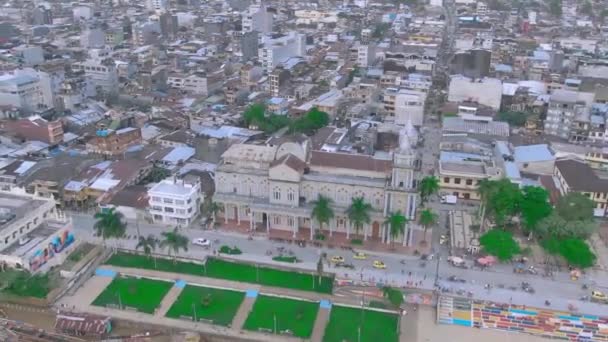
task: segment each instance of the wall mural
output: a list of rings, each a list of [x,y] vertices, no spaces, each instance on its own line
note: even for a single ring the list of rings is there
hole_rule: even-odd
[[[35,271],[43,265],[57,253],[59,253],[62,251],[74,242],[74,235],[69,230],[65,230],[59,234],[51,239],[51,240],[45,248],[37,250],[34,254],[29,260],[30,270]]]

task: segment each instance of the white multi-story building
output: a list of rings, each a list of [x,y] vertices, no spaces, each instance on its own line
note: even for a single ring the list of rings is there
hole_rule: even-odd
[[[366,68],[373,63],[376,57],[375,54],[375,44],[357,44],[351,48],[351,54],[355,55],[350,58],[360,67]]]
[[[293,57],[305,56],[306,52],[306,36],[293,31],[285,35],[277,38],[273,38],[268,36],[263,37],[263,47],[259,51],[258,57],[260,62],[269,74],[277,65],[278,65]]]
[[[171,87],[183,90],[195,94],[206,95],[220,88],[222,84],[222,72],[220,71],[210,75],[208,75],[201,73],[195,73],[187,75],[181,74],[170,74],[167,80],[167,84]]]
[[[44,110],[53,107],[53,93],[51,87],[51,80],[48,74],[44,72],[36,71],[32,69],[26,69],[24,70],[16,70],[11,74],[0,75],[0,105],[7,106],[13,106],[27,112],[32,112],[40,110]]]
[[[547,111],[547,115],[544,126],[544,133],[548,135],[558,136],[567,139],[571,138],[571,135],[577,131],[578,127],[576,127],[575,122],[583,118],[590,116],[590,108],[594,100],[594,94],[567,90],[556,90],[551,95]]]
[[[266,6],[263,4],[252,4],[248,9],[242,16],[242,31],[245,32],[257,31],[263,34],[267,34],[272,32],[273,22],[273,14],[268,12]]]
[[[383,100],[384,108],[394,117],[394,121],[396,125],[404,126],[409,123],[418,126],[422,125],[423,121],[424,107],[426,99],[426,93],[421,91],[405,89],[387,88],[383,95]]]
[[[501,80],[494,78],[473,79],[459,75],[451,76],[448,93],[448,101],[453,102],[475,102],[492,108],[496,110],[500,109],[503,89]]]
[[[148,190],[149,204],[149,211],[154,221],[158,223],[185,225],[191,224],[198,214],[200,205],[204,199],[201,190],[200,178],[194,177],[187,176],[183,179],[169,178],[158,183]]]
[[[147,0],[146,4],[146,8],[150,11],[154,11],[165,12],[169,9],[169,1],[167,0]]]
[[[113,93],[118,91],[119,84],[118,81],[118,71],[116,67],[115,62],[111,57],[110,53],[106,50],[99,50],[95,49],[90,51],[90,58],[81,62],[77,62],[72,65],[73,69],[83,71],[87,80],[94,86],[96,90],[100,90],[109,93]]]

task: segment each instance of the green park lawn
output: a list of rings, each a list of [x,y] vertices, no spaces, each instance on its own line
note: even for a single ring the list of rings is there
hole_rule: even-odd
[[[218,289],[187,285],[182,291],[177,299],[168,311],[166,316],[172,318],[179,318],[183,316],[192,317],[195,312],[197,320],[203,319],[210,320],[215,324],[226,326],[230,325],[244,298],[245,293],[235,291]]]
[[[378,311],[366,310],[361,311],[361,309],[341,306],[332,306],[328,323],[325,329],[323,341],[328,342],[395,342],[399,341],[398,326],[398,315]],[[360,341],[358,338],[358,330],[361,326],[361,332]]]
[[[276,317],[276,331],[279,333],[288,330],[295,336],[303,338],[310,338],[314,324],[319,308],[319,303],[295,300],[284,298],[261,295],[257,297],[252,309],[244,324],[243,328],[247,330],[258,331],[262,329],[268,332],[273,332]]]
[[[150,269],[154,270],[215,278],[291,289],[324,293],[332,293],[333,285],[333,278],[324,276],[320,279],[311,273],[305,273],[289,271],[263,266],[257,267],[250,264],[227,261],[213,258],[208,258],[205,266],[196,263],[179,261],[174,262],[168,259],[157,258],[155,266],[154,259],[141,255],[124,253],[120,252],[113,255],[105,264],[122,267]]]
[[[143,278],[120,277],[116,277],[100,295],[94,300],[92,304],[98,306],[116,305],[122,308],[134,308],[141,312],[152,314],[160,304],[163,298],[172,287],[174,283]]]

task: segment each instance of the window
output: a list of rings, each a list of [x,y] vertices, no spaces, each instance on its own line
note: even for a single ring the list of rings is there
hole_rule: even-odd
[[[280,217],[278,216],[274,216],[273,219],[273,221],[275,225],[279,225],[281,222]]]
[[[466,185],[472,185],[473,184],[473,180],[471,179],[466,179]]]
[[[185,203],[185,201],[181,200],[177,200],[176,199],[175,204],[180,205],[184,205]]]
[[[292,217],[288,217],[288,225],[289,227],[293,227],[294,225],[294,218]]]
[[[163,202],[169,204],[173,204],[173,200],[169,198],[163,198]]]
[[[153,210],[162,211],[162,207],[160,206],[152,206],[152,208]]]
[[[161,202],[161,198],[159,197],[155,197],[157,196],[153,197],[152,196],[152,201],[155,202]]]
[[[164,211],[170,213],[174,213],[174,209],[170,207],[166,207],[165,206]]]
[[[33,222],[35,226],[36,225],[38,224],[38,218],[35,218]]]
[[[290,190],[287,195],[287,199],[289,202],[293,202],[295,198],[295,196],[293,192],[293,191]]]
[[[459,178],[455,178],[454,181],[455,184],[460,184],[461,183],[461,179]]]
[[[281,195],[280,190],[276,189],[273,192],[273,196],[274,200],[279,200],[281,199]]]
[[[188,208],[188,213],[191,213],[192,211],[192,207]]]
[[[184,209],[177,209],[176,212],[178,214],[184,215],[186,212],[186,210]]]
[[[448,177],[444,177],[444,183],[450,183],[450,178]]]

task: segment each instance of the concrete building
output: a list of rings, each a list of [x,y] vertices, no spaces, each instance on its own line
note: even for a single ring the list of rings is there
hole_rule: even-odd
[[[169,7],[169,0],[146,0],[146,9],[149,11],[165,12],[168,11]]]
[[[405,126],[408,122],[419,127],[423,124],[424,107],[426,99],[426,93],[419,91],[405,89],[387,88],[383,94],[383,99],[384,109],[388,111],[388,113],[394,117],[394,123],[401,126]]]
[[[252,4],[248,9],[242,16],[242,31],[245,32],[257,31],[263,34],[268,34],[272,32],[273,24],[273,14],[268,12],[266,6],[263,4]]]
[[[582,160],[568,159],[560,159],[555,162],[555,167],[553,175],[556,182],[562,195],[572,192],[578,192],[590,198],[596,205],[595,216],[605,216],[608,208],[608,176],[602,172],[594,170]]]
[[[199,72],[187,75],[181,74],[170,74],[167,79],[167,85],[174,88],[183,90],[194,94],[207,95],[216,90],[221,88],[223,77],[223,71],[218,71],[211,74],[207,74]]]
[[[8,121],[0,125],[10,133],[22,138],[29,140],[41,141],[53,145],[58,144],[63,142],[64,133],[61,121],[58,120],[54,121],[48,121],[38,116],[32,116],[27,118],[13,121]]]
[[[172,38],[176,36],[178,32],[178,18],[177,16],[167,12],[164,12],[159,17],[159,22],[161,33],[165,38]]]
[[[502,81],[493,78],[473,79],[459,75],[451,76],[448,93],[448,101],[453,102],[475,102],[492,108],[496,110],[500,109],[502,94]]]
[[[34,25],[52,25],[53,21],[51,10],[46,8],[43,6],[39,6],[31,10],[31,24]]]
[[[87,142],[86,149],[89,152],[98,154],[115,156],[116,155],[123,155],[129,147],[142,143],[141,130],[140,128],[129,127],[117,130],[101,128],[96,131],[96,135]]]
[[[590,120],[590,107],[594,100],[594,94],[567,90],[556,90],[551,95],[547,112],[547,117],[544,126],[544,134],[557,136],[566,139],[572,139],[577,132],[578,127],[585,129],[577,124],[586,120]]]
[[[223,204],[224,210],[223,215],[225,222],[230,221],[237,224],[246,223],[252,229],[263,229],[271,235],[307,239],[312,239],[319,228],[318,223],[312,217],[312,203],[321,195],[331,199],[335,216],[325,228],[330,237],[335,234],[349,238],[354,232],[346,211],[353,197],[362,197],[373,207],[370,224],[365,224],[361,233],[364,238],[388,243],[390,239],[383,218],[390,212],[400,211],[411,220],[415,215],[417,202],[414,168],[416,156],[410,145],[407,134],[404,129],[399,135],[399,147],[391,154],[385,156],[328,152],[311,149],[310,141],[286,141],[278,145],[266,146],[242,144],[232,145],[222,156],[222,160],[216,170],[216,190],[213,201]],[[406,245],[411,242],[414,225],[408,225],[405,234],[395,240]]]
[[[247,61],[258,57],[259,39],[259,33],[256,31],[247,32],[242,34],[239,40],[239,46],[242,56],[243,60]]]
[[[376,58],[376,51],[375,44],[357,44],[350,49],[351,57],[351,61],[355,62],[358,67],[366,68],[371,65],[372,65]]]
[[[292,31],[285,35],[274,38],[267,36],[263,37],[263,46],[259,49],[259,53],[258,57],[260,62],[268,73],[269,73],[278,65],[286,61],[292,57],[301,57],[306,55],[306,38],[304,34],[302,34]]]
[[[45,61],[44,56],[44,50],[39,46],[32,45],[28,46],[22,46],[14,48],[15,57],[19,58],[21,63],[25,66],[29,67],[34,66],[41,64]]]
[[[39,271],[46,271],[50,267],[61,264],[74,249],[75,239],[70,221],[57,211],[55,201],[51,199],[44,199],[27,196],[20,196],[5,194],[0,194],[0,261],[10,267],[27,270],[32,272]]]
[[[171,225],[182,225],[186,226],[192,223],[198,214],[200,205],[204,199],[201,190],[200,178],[196,177],[187,177],[183,179],[170,178],[162,181],[150,188],[148,192],[149,202],[149,212],[155,222]]]
[[[84,61],[72,63],[72,68],[77,71],[83,71],[88,82],[98,91],[113,93],[117,92],[119,88],[118,81],[118,71],[116,67],[115,62],[111,57],[110,53],[106,50],[90,50],[90,57]]]
[[[88,29],[83,31],[80,36],[80,43],[82,48],[89,49],[101,49],[104,47],[106,40],[106,36],[103,30],[97,28]]]
[[[53,96],[51,88],[51,81],[49,75],[43,72],[38,72],[30,69],[19,70],[12,74],[8,74],[0,75],[0,106],[13,106],[27,113],[52,108],[54,104],[53,100]]]

